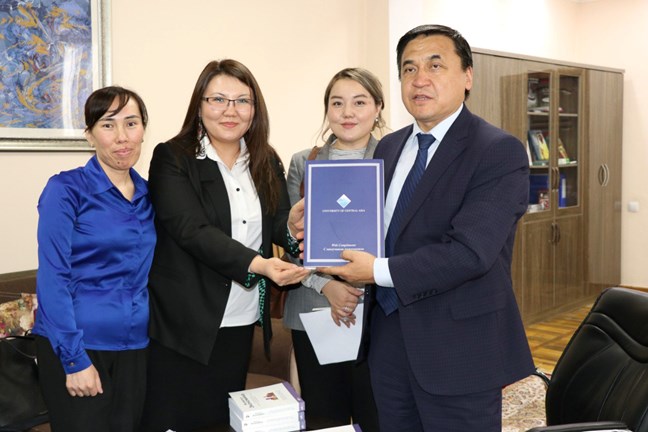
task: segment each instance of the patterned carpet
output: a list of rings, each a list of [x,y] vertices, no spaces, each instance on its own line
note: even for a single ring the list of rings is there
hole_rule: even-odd
[[[531,428],[546,425],[545,420],[545,404],[544,406],[546,388],[541,378],[533,375],[506,387],[503,391],[502,422],[502,432],[524,432]]]

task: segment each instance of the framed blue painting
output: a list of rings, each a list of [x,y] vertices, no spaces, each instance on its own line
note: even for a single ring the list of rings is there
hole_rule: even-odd
[[[107,0],[0,0],[0,99],[0,150],[13,151],[51,151],[92,150],[83,137],[84,121],[83,109],[85,101],[91,92],[109,83],[109,5]]]

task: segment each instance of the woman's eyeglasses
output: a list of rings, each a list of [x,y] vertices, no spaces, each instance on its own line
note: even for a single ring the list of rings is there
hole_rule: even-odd
[[[254,104],[254,100],[249,98],[242,98],[230,99],[220,96],[212,96],[208,97],[201,97],[201,99],[207,102],[213,108],[218,111],[225,111],[229,106],[231,102],[234,106],[235,111],[244,112],[250,111]]]

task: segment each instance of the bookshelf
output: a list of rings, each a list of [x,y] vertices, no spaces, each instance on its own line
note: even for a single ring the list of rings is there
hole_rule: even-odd
[[[623,71],[486,50],[474,49],[473,53],[474,63],[474,83],[467,105],[472,112],[517,136],[527,149],[530,168],[529,208],[519,223],[513,255],[512,275],[515,294],[525,323],[533,322],[593,298],[604,287],[620,284],[620,250],[621,156]]]

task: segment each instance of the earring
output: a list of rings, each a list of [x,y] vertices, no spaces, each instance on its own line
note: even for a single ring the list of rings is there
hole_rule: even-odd
[[[201,159],[205,158],[206,156],[206,151],[205,147],[206,145],[205,141],[206,133],[201,117],[198,117],[198,134],[199,148],[197,153],[197,157]]]
[[[201,141],[203,137],[204,137],[206,133],[204,127],[201,117],[198,117],[198,131],[197,135],[198,141]]]

